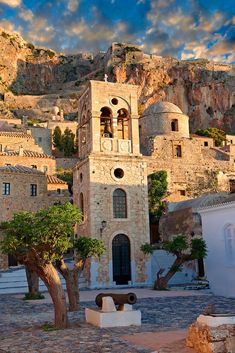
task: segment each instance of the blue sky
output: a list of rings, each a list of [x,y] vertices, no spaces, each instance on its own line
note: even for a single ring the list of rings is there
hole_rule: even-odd
[[[0,0],[0,26],[7,30],[18,32],[28,41],[40,46],[51,48],[59,52],[72,53],[87,51],[95,53],[99,51],[106,51],[112,42],[123,42],[137,44],[147,53],[154,53],[158,55],[171,56],[183,59],[205,58],[224,62],[235,63],[235,0],[229,0],[44,0],[40,1],[32,0]]]

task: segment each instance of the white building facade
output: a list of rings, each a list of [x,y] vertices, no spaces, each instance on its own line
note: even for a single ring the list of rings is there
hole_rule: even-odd
[[[204,208],[199,210],[202,218],[202,231],[203,237],[207,245],[208,253],[205,259],[205,271],[210,284],[211,289],[214,294],[229,297],[235,297],[235,202],[230,202]]]

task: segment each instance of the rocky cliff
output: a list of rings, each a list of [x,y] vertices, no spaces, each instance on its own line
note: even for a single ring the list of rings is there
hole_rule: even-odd
[[[161,100],[166,100],[176,104],[190,117],[191,130],[195,131],[199,127],[213,126],[222,128],[229,132],[235,133],[235,65],[219,64],[206,60],[180,61],[174,58],[145,54],[136,46],[117,43],[112,44],[107,53],[99,53],[94,57],[88,53],[66,56],[45,48],[38,48],[22,39],[19,35],[0,30],[0,93],[3,100],[4,94],[8,91],[8,98],[3,103],[9,109],[17,113],[17,109],[39,109],[48,105],[61,105],[69,115],[76,111],[76,98],[83,84],[89,79],[103,79],[105,73],[109,74],[109,81],[135,84],[139,85],[139,114],[151,104]],[[27,94],[27,98],[21,95]]]

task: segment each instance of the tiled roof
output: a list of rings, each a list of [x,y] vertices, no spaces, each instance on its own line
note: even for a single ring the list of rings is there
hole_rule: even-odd
[[[19,165],[14,166],[10,165],[8,166],[6,166],[0,167],[0,172],[15,173],[31,174],[35,174],[44,175],[44,173],[34,168],[31,168]]]
[[[191,199],[179,202],[171,203],[169,207],[171,212],[174,211],[180,210],[191,207],[194,210],[202,207],[213,206],[211,205],[219,204],[224,202],[228,202],[229,197],[228,193],[224,192],[209,194],[193,199]]]
[[[47,178],[47,182],[50,184],[67,184],[66,182],[54,176],[48,175]]]
[[[15,132],[11,131],[13,132],[7,131],[9,132],[4,131],[0,131],[0,136],[12,137],[16,137],[27,138],[33,139],[33,136],[24,132]]]
[[[23,152],[23,157],[28,157],[45,158],[49,158],[54,159],[54,157],[43,153],[33,151],[25,150]],[[8,151],[4,152],[0,152],[0,155],[11,156],[19,156],[19,151]]]

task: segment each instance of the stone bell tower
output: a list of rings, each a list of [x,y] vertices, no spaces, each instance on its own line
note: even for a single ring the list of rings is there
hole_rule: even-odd
[[[132,85],[95,81],[90,81],[79,99],[78,123],[79,161],[74,170],[74,202],[82,211],[84,216],[83,223],[79,225],[77,231],[78,235],[88,236],[93,238],[102,239],[106,248],[106,254],[98,261],[92,259],[90,269],[89,284],[91,288],[100,287],[114,287],[118,285],[140,285],[149,284],[150,276],[150,263],[140,250],[140,245],[149,241],[148,203],[147,180],[147,163],[140,153],[137,102],[137,86]]]

